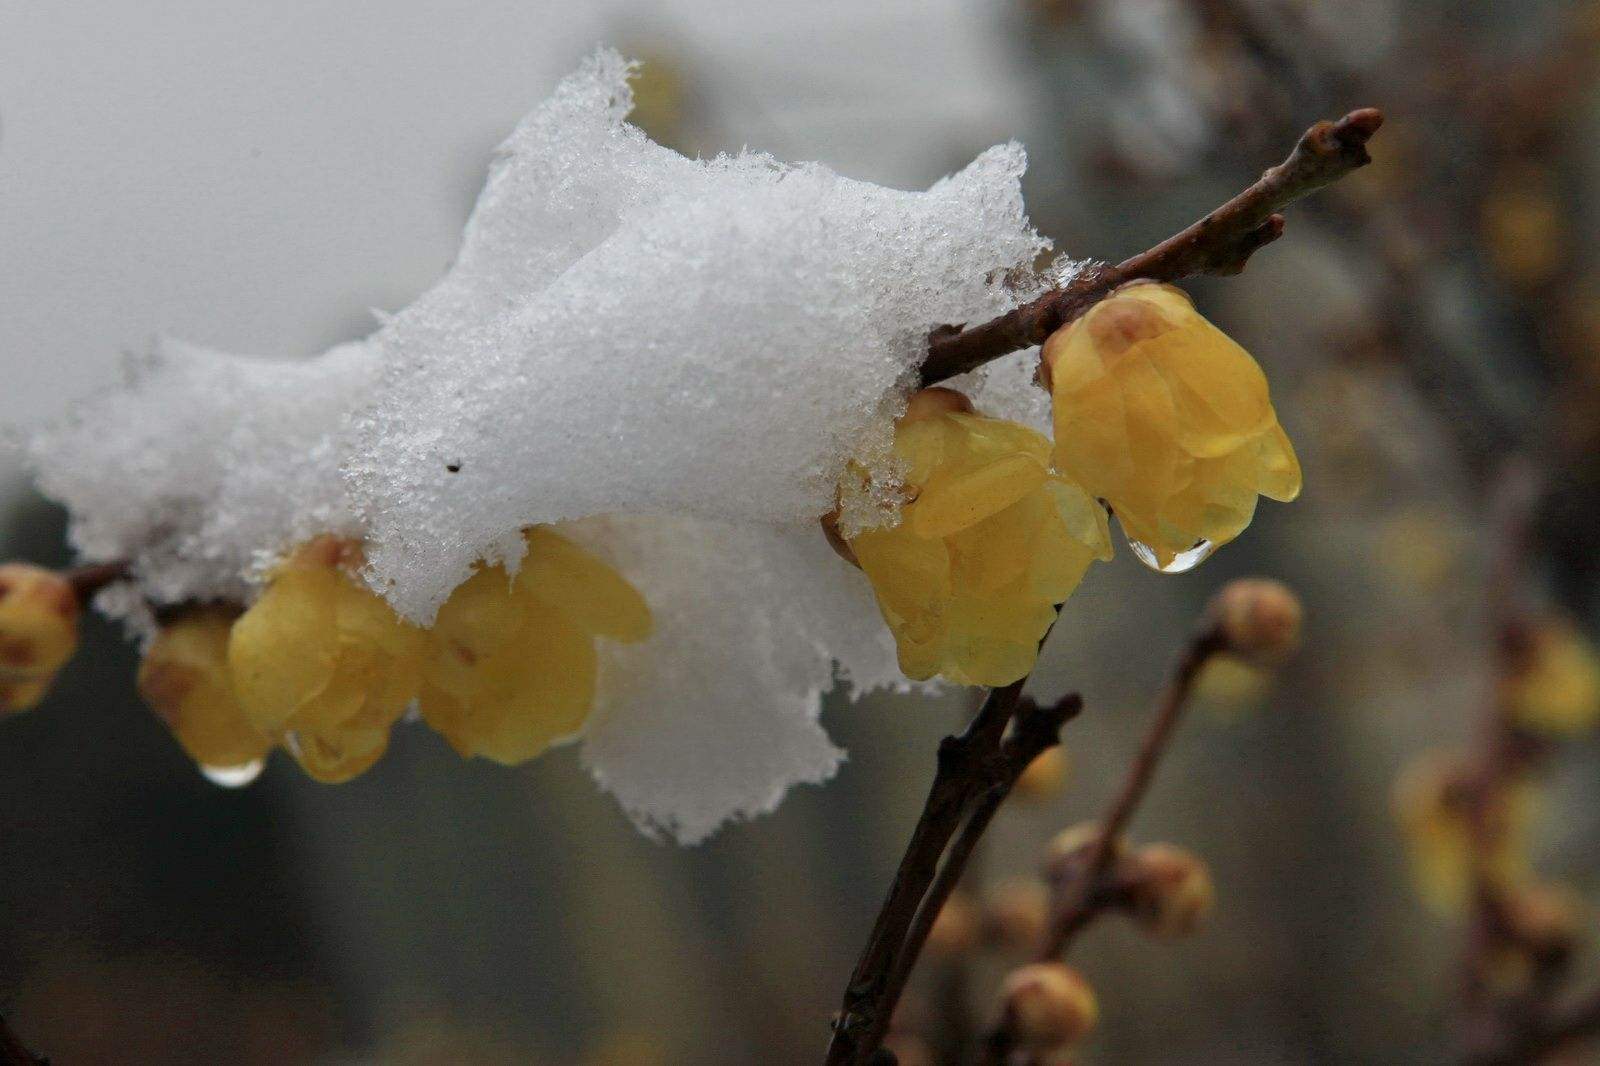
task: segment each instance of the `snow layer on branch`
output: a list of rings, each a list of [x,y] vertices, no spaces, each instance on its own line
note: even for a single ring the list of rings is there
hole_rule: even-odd
[[[362,526],[349,507],[341,474],[343,418],[379,380],[374,347],[364,343],[343,344],[312,360],[282,361],[235,356],[163,337],[149,355],[129,360],[126,384],[79,405],[29,443],[41,490],[69,508],[73,546],[87,559],[134,559],[143,595],[158,604],[194,599],[246,599],[253,575],[278,551],[321,532],[358,535]]]
[[[756,152],[696,162],[653,143],[623,120],[629,102],[624,61],[603,51],[569,79],[503,144],[455,265],[442,282],[378,333],[386,370],[376,400],[361,418],[348,470],[359,511],[369,517],[371,579],[404,614],[424,623],[480,557],[516,561],[522,526],[607,513],[662,511],[724,521],[799,522],[829,510],[837,478],[849,457],[887,439],[891,394],[920,357],[931,325],[991,317],[1015,302],[1000,279],[1031,262],[1042,243],[1025,222],[1018,181],[1025,159],[1018,145],[998,147],[925,193],[901,192],[843,178],[818,165],[785,165]]]
[[[857,691],[905,683],[864,578],[832,554],[817,526],[847,460],[884,461],[896,412],[931,325],[989,318],[1019,301],[1003,280],[1030,266],[1042,245],[1022,214],[1020,147],[1000,146],[925,193],[892,191],[753,153],[701,162],[676,155],[628,125],[627,63],[603,50],[563,83],[502,145],[454,265],[441,282],[367,339],[304,361],[252,360],[166,340],[132,367],[126,385],[89,401],[30,442],[42,489],[70,508],[74,543],[87,559],[133,559],[139,591],[100,601],[110,612],[136,616],[145,600],[251,599],[265,564],[312,535],[329,532],[366,538],[370,579],[402,613],[425,623],[478,559],[517,563],[525,525],[560,521],[578,542],[609,557],[651,603],[656,634],[637,646],[602,645],[601,698],[584,736],[584,762],[642,826],[690,842],[726,821],[769,811],[792,784],[825,780],[843,757],[818,724],[820,697],[841,676]],[[1037,421],[1048,414],[1024,356],[963,382],[992,411]]]

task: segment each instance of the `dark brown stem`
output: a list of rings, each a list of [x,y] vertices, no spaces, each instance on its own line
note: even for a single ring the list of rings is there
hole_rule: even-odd
[[[130,565],[125,559],[111,562],[86,564],[65,571],[63,575],[71,585],[80,602],[85,602],[108,585],[130,578]]]
[[[1196,677],[1209,658],[1226,647],[1226,641],[1217,625],[1208,625],[1190,641],[1158,700],[1156,714],[1136,756],[1104,817],[1081,874],[1065,892],[1038,953],[1039,960],[1058,959],[1068,948],[1072,940],[1095,914],[1117,855],[1117,844],[1147,792],[1192,692]]]
[[[1025,698],[1018,703],[1011,731],[1000,747],[992,781],[976,798],[971,812],[952,843],[905,936],[904,945],[886,983],[878,1008],[876,1038],[880,1040],[933,926],[960,881],[980,840],[1022,773],[1043,752],[1059,744],[1061,727],[1082,711],[1082,698],[1073,693],[1050,707],[1042,707]],[[876,1046],[876,1040],[869,1040],[869,1049]]]
[[[969,371],[1009,353],[1043,343],[1054,331],[1076,318],[1124,282],[1136,279],[1173,281],[1200,274],[1230,275],[1241,272],[1252,253],[1281,236],[1285,221],[1278,212],[1295,201],[1334,182],[1371,161],[1365,146],[1384,121],[1379,110],[1365,107],[1333,122],[1322,121],[1307,130],[1285,162],[1266,171],[1254,184],[1178,234],[1117,265],[1091,268],[1065,285],[991,321],[973,326],[940,326],[929,335],[929,354],[920,372],[922,384],[929,385]]]
[[[1147,792],[1191,694],[1199,672],[1211,656],[1225,649],[1228,643],[1219,625],[1212,619],[1190,640],[1159,698],[1154,718],[1117,794],[1099,823],[1099,828],[1082,863],[1070,879],[1057,885],[1057,901],[1037,956],[1041,962],[1060,958],[1076,935],[1095,917],[1120,901],[1124,892],[1114,876],[1120,838]],[[984,1037],[981,1061],[987,1066],[997,1066],[1007,1061],[1017,1043],[1009,1016],[1003,1016]]]
[[[865,1062],[875,1049],[874,1034],[881,1036],[889,1018],[881,1006],[909,929],[937,871],[938,863],[974,798],[989,788],[995,755],[1021,696],[1026,678],[991,691],[963,734],[945,737],[939,746],[936,771],[924,808],[904,852],[892,884],[847,985],[826,1059],[828,1066]]]

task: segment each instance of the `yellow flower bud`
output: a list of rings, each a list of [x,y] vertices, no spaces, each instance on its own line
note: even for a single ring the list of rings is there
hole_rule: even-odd
[[[1130,913],[1134,921],[1153,936],[1165,939],[1179,938],[1193,933],[1211,912],[1215,899],[1215,891],[1209,871],[1204,862],[1188,851],[1169,844],[1152,844],[1137,849],[1131,857],[1129,876],[1130,882]]]
[[[1199,314],[1183,291],[1165,284],[1133,283],[1120,289],[1049,338],[1042,353],[1053,396],[1056,468],[1112,508],[1140,559],[1167,573],[1189,569],[1249,526],[1259,494],[1283,501],[1295,499],[1301,489],[1300,465],[1272,407],[1265,375],[1247,352]]]
[[[1057,796],[1064,788],[1069,772],[1069,759],[1063,745],[1057,744],[1038,754],[1018,778],[1014,787],[1014,794],[1022,799],[1043,800]]]
[[[547,528],[536,527],[526,532],[528,552],[514,580],[499,566],[483,566],[445,602],[429,635],[423,662],[422,717],[464,757],[478,755],[509,765],[532,759],[554,743],[580,732],[593,707],[597,672],[596,637],[631,643],[648,638],[652,624],[648,608],[639,593],[609,566]]]
[[[360,557],[357,545],[323,536],[302,546],[275,572],[260,599],[234,623],[229,642],[228,660],[236,697],[253,729],[282,741],[310,777],[329,783],[344,782],[370,768],[387,748],[389,730],[417,695],[425,637],[422,631],[403,622],[386,603],[352,576]]]
[[[219,607],[206,607],[188,613],[162,629],[145,654],[136,679],[139,693],[169,728],[185,752],[201,766],[217,771],[247,767],[264,758],[273,746],[273,739],[254,728],[234,697],[227,657],[229,637],[236,612]]]
[[[919,681],[938,674],[961,684],[1004,685],[1032,669],[1039,641],[1055,617],[1054,606],[1069,597],[1094,559],[1111,557],[1104,510],[1074,484],[1049,471],[1049,441],[1022,425],[964,412],[964,399],[944,388],[919,393],[897,427],[893,450],[906,469],[905,489],[910,498],[896,527],[866,530],[849,539],[848,546],[872,584],[882,615],[895,636],[902,672]]]
[[[12,563],[0,565],[0,682],[47,682],[71,657],[77,647],[79,603],[70,583],[59,573],[26,564]]]
[[[1531,629],[1520,665],[1502,684],[1501,696],[1512,719],[1526,728],[1562,735],[1576,734],[1593,728],[1600,720],[1600,655],[1575,627],[1563,619],[1551,619]]]
[[[967,894],[958,890],[950,895],[936,917],[930,929],[926,942],[926,950],[933,954],[948,957],[957,956],[972,950],[978,944],[981,922],[977,908]]]
[[[1272,663],[1290,654],[1299,643],[1303,611],[1299,600],[1287,586],[1275,580],[1260,578],[1232,580],[1218,592],[1211,604],[1212,616],[1232,653],[1252,662]]]
[[[998,884],[989,892],[985,907],[985,929],[994,943],[1006,949],[1019,952],[1036,951],[1048,928],[1050,917],[1050,892],[1043,882],[1035,879],[1013,878]]]
[[[1032,963],[1007,975],[1002,990],[1005,1017],[1021,1046],[1034,1053],[1047,1053],[1079,1042],[1092,1030],[1098,1019],[1098,1004],[1092,988],[1077,971],[1061,963]]]
[[[1394,812],[1405,836],[1415,890],[1429,908],[1446,915],[1459,913],[1469,902],[1474,873],[1472,809],[1475,773],[1472,765],[1455,753],[1431,752],[1414,761],[1397,779],[1393,797]],[[1492,812],[1492,853],[1485,857],[1484,873],[1497,884],[1508,885],[1525,881],[1528,874],[1527,839],[1534,812],[1535,794],[1525,781],[1510,781]]]
[[[4,715],[23,712],[38,706],[49,692],[54,677],[30,681],[0,679],[0,715]]]

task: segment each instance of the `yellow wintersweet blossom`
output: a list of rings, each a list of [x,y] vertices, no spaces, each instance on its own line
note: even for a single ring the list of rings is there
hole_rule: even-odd
[[[909,498],[897,526],[862,531],[846,543],[871,582],[883,617],[895,636],[901,670],[912,679],[940,676],[961,684],[996,686],[1016,681],[1032,668],[1039,642],[1055,618],[1055,607],[1074,591],[1094,558],[1110,559],[1111,549],[1104,509],[1078,486],[1049,470],[1049,440],[1026,426],[975,414],[960,393],[934,388],[917,395],[895,429],[894,453],[906,468],[904,487]]]
[[[1476,872],[1472,799],[1474,768],[1456,753],[1431,752],[1408,766],[1396,782],[1393,802],[1395,815],[1404,833],[1414,887],[1424,903],[1441,914],[1457,914],[1468,904]],[[1536,795],[1526,780],[1513,780],[1501,792],[1489,816],[1488,853],[1482,856],[1482,875],[1498,886],[1522,884],[1531,874],[1526,844],[1536,809]]]
[[[79,601],[69,581],[55,571],[20,563],[0,564],[0,714],[24,711],[36,706],[46,695],[57,673],[74,654],[78,641]]]
[[[484,566],[449,597],[430,632],[423,664],[422,717],[465,757],[478,755],[509,765],[525,761],[580,730],[594,707],[597,662],[595,644],[599,636],[629,644],[648,638],[653,626],[649,610],[640,594],[608,565],[544,526],[526,530],[527,553],[514,579],[500,566]]]
[[[1042,357],[1053,395],[1055,468],[1110,505],[1140,559],[1168,573],[1189,569],[1249,526],[1259,494],[1289,502],[1301,491],[1301,472],[1294,450],[1278,422],[1263,371],[1243,348],[1201,316],[1185,293],[1170,285],[1145,282],[1126,285],[1048,338]]]
[[[282,741],[310,777],[329,783],[348,781],[372,766],[387,749],[390,728],[418,694],[425,638],[423,631],[402,621],[385,602],[353,576],[362,559],[358,544],[324,535],[303,545],[275,571],[262,597],[233,624],[227,658],[237,699],[251,725],[262,734]]]
[[[190,612],[163,627],[144,655],[136,681],[140,695],[166,724],[184,751],[200,766],[215,771],[239,770],[244,772],[271,752],[273,739],[256,729],[235,699],[228,664],[229,636],[237,611],[210,605]]]
[[[1531,629],[1521,667],[1502,682],[1501,696],[1510,718],[1524,727],[1550,733],[1570,735],[1592,729],[1600,720],[1600,654],[1568,620],[1552,618]]]

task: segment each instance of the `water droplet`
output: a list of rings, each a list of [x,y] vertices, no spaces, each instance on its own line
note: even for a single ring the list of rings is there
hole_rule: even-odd
[[[1186,572],[1193,569],[1210,556],[1216,550],[1216,545],[1208,540],[1201,540],[1193,547],[1183,552],[1176,554],[1170,563],[1164,567],[1160,565],[1156,552],[1148,546],[1131,538],[1127,538],[1127,542],[1135,557],[1146,566],[1161,573],[1174,574]]]
[[[259,777],[265,766],[265,760],[259,759],[247,763],[232,767],[201,766],[200,771],[209,780],[215,784],[227,788],[239,788],[249,784]]]

